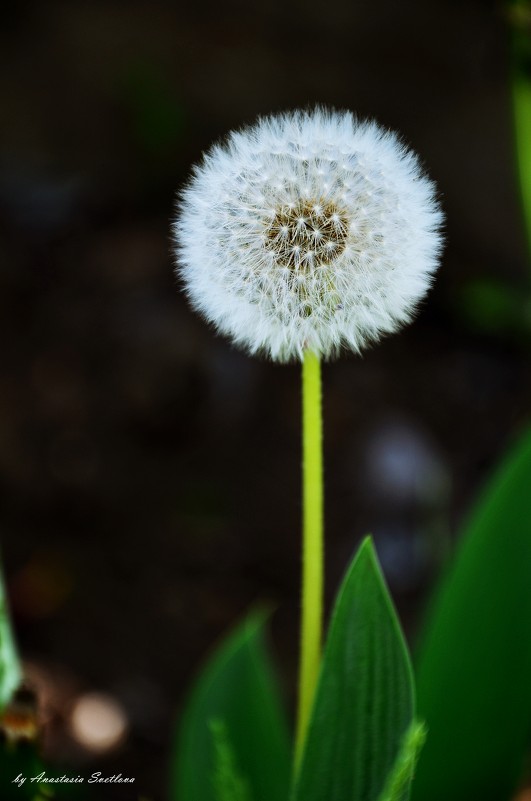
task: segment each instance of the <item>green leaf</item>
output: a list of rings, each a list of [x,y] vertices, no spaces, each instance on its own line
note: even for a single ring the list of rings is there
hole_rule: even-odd
[[[388,777],[383,791],[377,801],[402,801],[408,798],[410,786],[418,759],[426,738],[426,729],[423,723],[415,720],[411,725],[405,735],[397,758],[391,772]]]
[[[399,755],[404,735],[412,722],[414,714],[414,687],[407,648],[370,539],[366,539],[355,557],[339,592],[331,622],[313,711],[294,795],[295,801],[377,801]],[[407,786],[403,798],[407,797]]]
[[[250,789],[248,783],[241,775],[239,771],[235,754],[224,721],[216,720],[211,722],[210,727],[214,742],[215,751],[214,790],[217,801],[251,801]]]
[[[250,798],[254,801],[286,801],[289,790],[291,744],[270,659],[265,646],[263,632],[264,614],[256,614],[248,619],[222,644],[200,676],[186,706],[179,732],[172,778],[172,798],[176,801],[219,801],[220,741],[213,737],[211,727],[221,720],[230,752],[221,754],[225,772],[228,764],[234,780],[248,786]]]
[[[519,779],[524,754],[528,747],[531,716],[531,430],[528,430],[487,488],[466,526],[456,555],[436,597],[426,626],[423,644],[419,652],[417,680],[419,714],[425,719],[429,730],[429,738],[420,758],[413,790],[415,801],[468,801],[475,799],[498,801],[509,798]]]
[[[20,683],[21,679],[21,668],[12,633],[6,595],[2,576],[1,563],[0,566],[0,713],[11,699],[14,692]]]

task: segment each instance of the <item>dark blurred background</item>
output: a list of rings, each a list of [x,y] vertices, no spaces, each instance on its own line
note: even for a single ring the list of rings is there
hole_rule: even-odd
[[[297,658],[300,507],[299,370],[246,357],[220,338],[187,307],[173,274],[169,228],[177,189],[209,143],[258,114],[320,103],[356,111],[402,133],[438,184],[447,219],[447,245],[437,282],[414,325],[358,358],[348,355],[324,369],[325,399],[328,603],[361,536],[371,530],[407,631],[413,641],[429,591],[458,534],[459,523],[491,470],[525,421],[531,403],[529,313],[530,270],[516,178],[509,79],[509,32],[504,8],[492,2],[403,0],[264,3],[101,1],[20,2],[3,7],[0,37],[0,264],[0,538],[16,632],[30,680],[39,692],[47,754],[77,769],[136,776],[135,792],[111,787],[108,798],[164,797],[173,725],[194,672],[217,640],[257,602],[273,603],[272,637],[288,701],[292,706]]]

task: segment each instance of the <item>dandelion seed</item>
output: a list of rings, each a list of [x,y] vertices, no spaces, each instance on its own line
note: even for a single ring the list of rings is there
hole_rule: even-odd
[[[343,345],[356,351],[409,321],[431,283],[440,256],[442,218],[433,183],[422,173],[416,156],[393,135],[371,122],[360,122],[351,114],[319,110],[266,117],[210,149],[182,194],[174,230],[179,272],[192,304],[223,332],[252,353],[262,352],[279,361],[301,358],[307,347],[324,359],[335,355]]]

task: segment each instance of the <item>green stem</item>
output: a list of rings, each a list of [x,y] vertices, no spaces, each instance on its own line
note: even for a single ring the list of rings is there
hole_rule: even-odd
[[[321,374],[319,357],[306,350],[302,366],[303,468],[303,541],[301,639],[297,728],[295,758],[295,765],[299,764],[311,712],[318,676],[321,656],[323,589],[323,479],[322,452]]]

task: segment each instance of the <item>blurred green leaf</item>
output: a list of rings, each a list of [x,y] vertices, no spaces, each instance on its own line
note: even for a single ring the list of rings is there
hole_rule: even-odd
[[[520,291],[504,282],[492,279],[478,279],[466,283],[462,288],[457,298],[457,308],[462,318],[477,331],[489,334],[515,334],[519,339],[523,336],[528,338],[531,329],[530,300],[526,293]]]
[[[10,700],[14,692],[20,683],[21,679],[21,668],[12,633],[10,619],[1,567],[0,563],[0,712]]]
[[[220,720],[212,721],[210,725],[215,747],[214,791],[217,801],[251,801],[250,789],[247,781],[240,775],[234,750],[229,738],[226,725]]]
[[[428,619],[418,661],[417,684],[419,713],[427,723],[429,735],[419,761],[413,792],[414,801],[468,801],[475,799],[498,801],[509,798],[520,776],[524,754],[529,744],[531,713],[531,431],[527,431],[485,491],[465,528],[458,550],[438,593]]]
[[[526,0],[520,0],[512,3],[510,10],[510,19],[513,25],[512,46],[512,88],[516,151],[524,216],[530,249],[531,249],[531,4]]]
[[[177,801],[219,801],[220,745],[212,735],[211,726],[222,722],[231,754],[229,760],[225,751],[225,765],[232,763],[233,778],[248,785],[251,801],[286,801],[289,790],[291,755],[291,745],[271,662],[265,646],[263,632],[264,614],[256,614],[245,621],[222,645],[202,672],[186,706],[181,725],[174,757],[171,797]]]
[[[366,539],[352,562],[339,593],[330,626],[315,703],[294,794],[294,801],[377,801],[400,753],[404,736],[413,721],[414,709],[414,686],[407,648],[370,539]],[[409,785],[409,780],[403,784],[400,800],[408,798]]]

